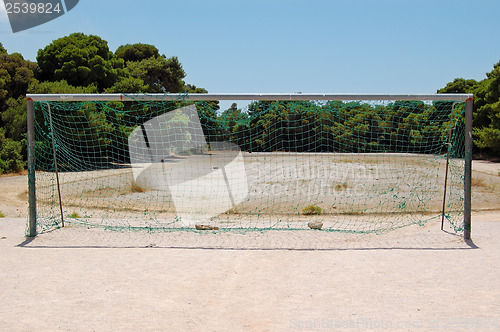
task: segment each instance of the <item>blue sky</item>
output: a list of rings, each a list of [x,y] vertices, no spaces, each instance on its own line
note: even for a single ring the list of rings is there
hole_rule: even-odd
[[[97,35],[107,41],[112,52],[120,45],[140,42],[155,45],[163,55],[179,57],[187,74],[185,81],[207,89],[210,93],[257,92],[279,93],[302,92],[346,93],[433,93],[457,77],[482,79],[500,59],[500,0],[269,0],[144,0],[140,1],[118,0],[80,0],[79,4],[65,15],[45,24],[17,34],[12,34],[2,2],[0,2],[0,41],[9,52],[18,52],[28,59],[35,62],[37,51],[54,40],[75,32]]]

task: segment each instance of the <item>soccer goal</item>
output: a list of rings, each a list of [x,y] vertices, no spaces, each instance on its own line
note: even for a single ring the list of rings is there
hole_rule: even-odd
[[[155,232],[193,231],[234,232],[276,230],[317,232],[377,233],[431,221],[437,222],[468,239],[470,235],[472,126],[472,95],[459,94],[405,95],[308,94],[66,94],[38,95],[27,95],[29,204],[28,236],[67,226]]]

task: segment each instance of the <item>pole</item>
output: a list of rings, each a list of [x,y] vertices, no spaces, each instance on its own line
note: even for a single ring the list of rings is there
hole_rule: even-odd
[[[445,171],[444,187],[443,194],[442,214],[441,225],[441,230],[443,230],[444,224],[445,213],[446,201],[447,188],[448,174],[449,167],[450,151],[451,142],[452,128],[450,124],[450,129],[448,135],[447,147],[448,147],[447,151],[447,155]]]
[[[264,101],[285,100],[291,100],[295,101],[304,100],[341,100],[345,101],[360,100],[406,100],[410,101],[431,100],[435,101],[439,100],[444,101],[463,101],[473,96],[470,94],[346,94],[324,93],[215,93],[211,94],[197,93],[165,93],[143,94],[127,94],[116,93],[112,94],[28,94],[27,97],[37,101],[135,101],[139,100],[143,101],[150,100],[154,101],[171,100],[207,101],[216,100],[260,100]]]
[[[472,166],[472,152],[473,142],[472,135],[473,113],[473,97],[466,99],[465,126],[465,161],[464,184],[464,240],[471,240],[471,188]]]
[[[447,187],[448,175],[449,165],[450,155],[451,141],[452,133],[454,126],[456,126],[457,121],[453,118],[455,107],[455,106],[460,103],[456,102],[452,104],[452,111],[450,115],[450,128],[448,133],[447,144],[447,155],[445,171],[444,187],[443,194],[442,214],[441,225],[441,230],[443,230],[444,225],[445,211],[446,201]]]
[[[61,193],[59,176],[56,149],[55,137],[55,133],[53,129],[52,115],[51,110],[49,103],[47,103],[48,110],[49,114],[49,121],[51,133],[53,155],[55,172],[57,185],[58,194],[60,211],[61,217],[61,226],[65,227],[63,210]]]
[[[29,209],[28,224],[27,237],[35,237],[37,233],[36,226],[36,199],[35,164],[35,155],[34,118],[34,103],[32,99],[27,99],[27,140],[28,138],[27,156],[28,166],[27,164],[28,172],[28,199]]]

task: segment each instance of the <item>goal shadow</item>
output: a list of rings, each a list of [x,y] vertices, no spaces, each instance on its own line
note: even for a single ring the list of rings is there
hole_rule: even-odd
[[[478,249],[472,240],[464,241],[462,236],[447,230],[440,230],[440,225],[436,221],[423,226],[413,225],[380,234],[371,233],[365,234],[310,230],[277,230],[237,232],[231,231],[197,231],[149,232],[142,231],[128,232],[107,231],[99,228],[73,227],[62,228],[41,234],[34,238],[28,238],[17,246],[25,248],[110,248],[179,249],[224,250],[283,250],[306,251],[367,250],[463,250]]]

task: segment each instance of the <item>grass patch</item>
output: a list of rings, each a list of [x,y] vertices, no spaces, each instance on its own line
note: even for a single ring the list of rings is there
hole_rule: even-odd
[[[302,214],[307,215],[318,215],[322,214],[323,210],[320,207],[313,204],[314,205],[310,205],[302,209]]]
[[[5,216],[2,212],[1,210],[0,212],[0,218],[4,218]]]
[[[82,218],[77,214],[79,213],[73,212],[72,214],[67,216],[69,218],[73,218],[77,219],[78,218]]]

